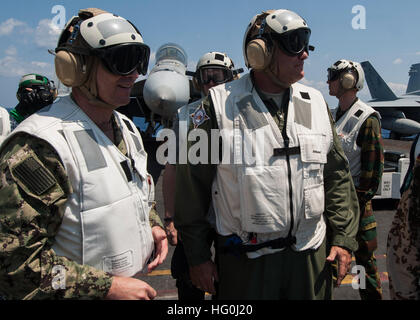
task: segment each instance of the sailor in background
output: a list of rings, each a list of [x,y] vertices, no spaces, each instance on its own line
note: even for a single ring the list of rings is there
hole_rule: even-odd
[[[342,59],[333,64],[328,70],[328,80],[330,95],[339,98],[339,106],[332,112],[336,123],[336,129],[349,162],[351,174],[356,188],[360,210],[359,230],[357,236],[359,248],[354,252],[356,264],[364,267],[366,276],[366,288],[359,287],[360,296],[362,300],[375,300],[382,299],[382,291],[381,282],[374,253],[377,247],[376,221],[373,212],[371,200],[377,192],[383,172],[384,162],[384,155],[381,131],[380,114],[357,98],[357,94],[364,86],[364,73],[360,63]]]
[[[21,77],[16,95],[19,102],[15,108],[10,111],[11,129],[12,131],[25,119],[34,113],[53,103],[57,97],[58,93],[57,89],[53,81],[42,75],[33,73],[31,74],[27,74]]]
[[[180,108],[174,121],[174,130],[178,137],[177,142],[177,160],[180,152],[186,153],[186,149],[178,150],[187,141],[181,141],[184,135],[180,135],[180,130],[186,131],[190,123],[191,123],[200,116],[200,108],[202,101],[208,94],[210,88],[239,78],[239,72],[244,70],[235,70],[233,60],[225,53],[213,51],[204,54],[199,60],[196,67],[196,71],[192,74],[194,87],[201,93],[202,98]],[[176,285],[178,289],[178,296],[179,300],[204,300],[205,296],[205,292],[195,287],[191,282],[189,274],[189,268],[182,241],[178,238],[178,234],[173,222],[175,202],[176,170],[176,165],[173,163],[168,163],[165,167],[163,178],[163,193],[165,208],[165,218],[164,218],[169,244],[176,246],[172,257],[171,268],[172,275],[176,280]],[[208,243],[212,245],[214,241],[214,232],[209,232]],[[204,121],[205,117],[201,120]]]

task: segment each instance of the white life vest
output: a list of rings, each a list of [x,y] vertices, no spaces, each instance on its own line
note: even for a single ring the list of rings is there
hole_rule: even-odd
[[[256,234],[256,243],[262,243],[274,239],[287,237],[291,226],[291,214],[294,220],[292,234],[297,239],[293,249],[299,251],[318,248],[325,238],[326,226],[323,214],[325,206],[323,173],[328,153],[333,143],[332,130],[324,98],[319,91],[297,83],[291,87],[286,130],[289,141],[289,150],[301,150],[289,156],[289,162],[286,155],[282,154],[286,145],[279,128],[256,91],[248,74],[238,80],[211,89],[210,92],[223,142],[229,149],[228,155],[231,163],[224,161],[217,166],[216,176],[212,188],[213,205],[216,212],[217,232],[225,236],[236,234],[246,243],[250,233]],[[281,250],[267,247],[248,254],[249,259]],[[249,155],[255,155],[255,160],[253,164]],[[252,144],[253,134],[257,137]]]
[[[146,168],[147,156],[144,150],[141,137],[133,122],[118,112],[113,113],[121,129],[128,151],[128,157],[124,156],[119,150],[83,111],[68,97],[62,98],[57,102],[26,119],[12,134],[24,132],[42,139],[51,144],[61,158],[73,190],[63,208],[64,214],[62,223],[56,236],[53,248],[57,255],[69,258],[80,264],[86,264],[115,275],[130,277],[145,269],[154,249],[154,243],[149,222],[149,214],[154,202],[154,188],[153,181]]]
[[[4,141],[11,130],[10,125],[10,119],[8,111],[4,108],[0,107],[0,145],[1,145],[3,141]]]
[[[336,130],[342,144],[343,149],[349,162],[350,170],[353,180],[355,186],[358,187],[361,171],[361,149],[357,144],[357,138],[361,127],[368,117],[375,113],[380,121],[380,115],[375,110],[358,99],[353,105],[336,123]],[[335,120],[338,108],[332,111]]]

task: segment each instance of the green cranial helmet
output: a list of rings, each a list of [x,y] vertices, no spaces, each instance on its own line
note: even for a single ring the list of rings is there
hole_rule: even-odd
[[[22,76],[19,83],[19,87],[31,87],[35,85],[48,85],[49,81],[50,80],[46,77],[38,74],[32,73],[33,74],[29,74]]]
[[[18,89],[16,95],[19,102],[22,98],[22,94],[25,93],[25,88],[31,88],[44,89],[48,91],[52,94],[54,100],[56,98],[57,94],[56,85],[55,87],[54,81],[49,80],[48,78],[39,74],[33,73],[29,74],[27,74],[23,76],[20,80]]]

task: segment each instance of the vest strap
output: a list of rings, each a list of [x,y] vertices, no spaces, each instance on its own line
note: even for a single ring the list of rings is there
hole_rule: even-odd
[[[247,244],[243,244],[241,239],[237,235],[233,235],[227,239],[222,247],[221,246],[222,253],[229,253],[237,256],[243,254],[250,252],[254,252],[263,248],[269,247],[272,249],[282,249],[290,247],[296,243],[296,237],[290,235],[285,238],[279,238],[258,244],[253,244],[251,245]]]
[[[280,156],[284,156],[297,155],[301,153],[300,146],[296,146],[298,147],[286,148],[278,148],[274,149],[274,151],[273,156],[277,157]]]
[[[127,181],[130,182],[134,179],[133,178],[129,167],[128,160],[121,162],[120,164],[127,178]]]

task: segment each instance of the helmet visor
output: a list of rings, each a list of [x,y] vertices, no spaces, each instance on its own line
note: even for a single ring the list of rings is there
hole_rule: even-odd
[[[199,73],[199,80],[201,84],[206,85],[213,81],[213,83],[217,84],[221,84],[232,80],[233,79],[233,75],[232,71],[224,67],[210,66],[211,67],[206,67],[200,68]]]
[[[337,80],[341,71],[336,69],[328,68],[328,73],[327,80],[331,82],[336,80],[336,78]]]
[[[107,48],[95,50],[95,53],[101,58],[105,65],[112,73],[124,76],[128,75],[137,70],[139,74],[146,75],[148,67],[150,52],[150,48],[146,45],[138,43],[128,43],[126,44],[122,44]]]
[[[276,40],[280,48],[284,50],[287,55],[294,56],[300,55],[303,51],[308,51],[310,35],[311,35],[311,30],[308,28],[302,28],[281,34],[273,33],[271,34],[273,39]]]

